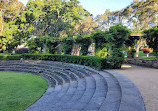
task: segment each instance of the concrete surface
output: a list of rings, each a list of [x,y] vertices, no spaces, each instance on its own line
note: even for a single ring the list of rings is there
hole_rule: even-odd
[[[143,97],[146,109],[146,111],[158,111],[158,69],[144,67],[133,65],[125,65],[121,68],[123,69],[114,70],[122,74],[134,82],[134,83],[138,88],[141,93],[142,97]]]

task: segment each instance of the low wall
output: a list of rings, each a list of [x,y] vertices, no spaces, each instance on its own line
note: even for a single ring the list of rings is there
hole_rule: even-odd
[[[157,68],[158,70],[158,64],[157,60],[153,60],[143,59],[135,59],[131,58],[133,59],[127,59],[126,63],[131,64],[139,65],[148,67]]]

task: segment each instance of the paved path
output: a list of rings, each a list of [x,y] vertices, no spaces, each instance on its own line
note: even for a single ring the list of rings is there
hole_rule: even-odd
[[[156,69],[144,67],[133,65],[129,65],[132,67],[123,67],[122,69],[116,70],[115,71],[120,73],[132,80],[138,88],[141,93],[142,97],[143,97],[146,109],[146,111],[158,111],[158,69]],[[127,66],[126,64],[125,66]]]

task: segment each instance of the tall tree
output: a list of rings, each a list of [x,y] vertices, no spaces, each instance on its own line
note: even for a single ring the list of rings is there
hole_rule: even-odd
[[[20,2],[17,0],[4,0],[0,1],[0,48],[1,48],[0,50],[4,50],[3,51],[7,49],[8,46],[6,45],[11,44],[11,40],[13,40],[15,31],[16,31],[17,27],[14,23],[15,23],[15,20],[16,18],[23,9],[24,11],[24,5]]]
[[[93,33],[98,26],[93,20],[94,19],[90,16],[85,17],[83,20],[82,20],[75,26],[76,30],[76,34],[82,35],[83,34],[89,34]]]
[[[27,5],[28,9],[31,10],[32,10],[33,14],[38,15],[36,18],[36,31],[35,29],[36,35],[41,36],[45,36],[60,37],[64,35],[72,36],[71,35],[71,33],[74,28],[74,27],[78,21],[78,20],[82,19],[83,14],[84,10],[83,10],[82,6],[79,6],[79,2],[76,0],[72,0],[68,1],[64,0],[46,0],[42,1],[38,0],[32,1],[34,0],[30,0]],[[39,12],[40,10],[40,14]]]
[[[116,21],[116,14],[115,16],[114,12],[112,12],[108,9],[106,9],[105,13],[100,15],[96,15],[98,16],[95,18],[96,23],[97,23],[100,30],[104,30],[110,28],[110,26],[114,25],[114,24]]]

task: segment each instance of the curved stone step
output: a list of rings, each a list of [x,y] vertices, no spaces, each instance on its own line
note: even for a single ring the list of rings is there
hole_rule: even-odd
[[[137,88],[129,79],[122,75],[118,73],[111,70],[107,70],[109,71],[105,71],[111,74],[118,80],[121,87],[122,93],[121,103],[120,106],[119,111],[128,111],[126,110],[131,111],[145,111],[144,103],[141,95],[138,89]]]
[[[87,110],[92,110],[92,109],[96,110],[105,111],[105,108],[108,111],[113,110],[111,111],[116,110],[116,111],[120,109],[119,108],[121,100],[121,89],[119,84],[117,80],[117,79],[114,78],[114,77],[107,73],[103,73],[105,74],[103,76],[102,74],[100,78],[104,77],[102,78],[104,78],[103,81],[104,79],[107,83],[107,86],[108,90],[104,92],[106,93],[107,92],[107,94],[104,95],[104,100],[102,97],[102,100],[100,104],[101,105],[95,104],[94,100],[95,102],[95,99],[92,99],[89,104],[84,110],[86,111]],[[99,76],[98,75],[94,78],[96,78],[96,83],[102,81],[100,80],[98,81],[97,79]],[[86,71],[90,71],[90,70],[88,67],[87,70],[84,66],[84,70]],[[91,72],[96,73],[98,72],[91,71]],[[77,67],[80,67],[78,64]],[[99,99],[99,95],[97,95],[98,97]],[[101,96],[103,93],[102,91]],[[94,76],[93,74],[92,76]]]
[[[8,71],[21,72],[30,73],[38,75],[44,74],[45,76],[45,74],[48,75],[48,72],[43,72],[39,74],[40,71],[44,69],[35,69],[31,67],[27,67],[13,66],[8,66],[10,67],[6,66],[0,66],[0,71]],[[63,79],[62,79],[59,77],[55,75],[53,76],[55,77],[49,76],[48,80],[49,79],[52,85],[53,86],[59,84],[57,85],[62,84],[63,84]],[[54,81],[55,79],[55,83]]]
[[[88,67],[80,65],[66,63],[49,61],[39,61],[27,60],[25,61],[0,61],[0,71],[14,71],[32,73],[46,77],[50,81],[54,84],[54,88],[49,87],[50,90],[46,93],[34,104],[29,107],[26,111],[82,111],[137,111],[145,111],[144,104],[141,96],[138,90],[133,83],[123,76],[110,70],[106,71],[98,71]]]
[[[81,99],[84,94],[86,90],[86,89],[85,85],[87,84],[84,84],[83,85],[83,81],[87,79],[80,79],[78,81],[78,87],[75,86],[75,88],[74,87],[74,85],[70,84],[72,87],[70,87],[69,91],[67,93],[62,99],[61,101],[60,101],[56,104],[55,104],[53,109],[51,110],[66,110],[64,109],[72,107],[72,104],[65,104],[65,101],[67,103],[74,102],[72,103],[79,102],[77,101]],[[76,89],[76,92],[75,90],[73,89]],[[69,102],[66,101],[69,100]],[[84,75],[83,73],[82,75]],[[86,83],[86,81],[84,82]]]
[[[85,111],[96,110],[96,111],[99,110],[105,99],[107,94],[108,88],[106,80],[101,76],[93,73],[93,75],[91,72],[91,75],[95,78],[96,82],[96,88],[95,92],[93,96],[89,102],[84,108],[83,110]]]
[[[45,69],[49,71],[49,70],[55,70],[53,69],[57,70],[57,69],[61,71],[59,72],[60,71],[56,71],[56,72],[60,73],[61,72],[63,72],[63,73],[61,73],[61,74],[65,76],[68,76],[66,78],[68,82],[71,76],[72,81],[73,80],[77,80],[75,79],[79,77],[75,77],[78,75],[75,74],[74,76],[74,73],[69,71],[69,73],[67,74],[63,74],[65,73],[62,71],[65,70],[65,72],[68,72],[68,70],[64,68],[62,68],[62,65],[61,67],[53,66],[51,65],[50,67],[47,63],[47,65],[40,64],[36,65],[38,64],[31,64],[17,63],[10,63],[8,64],[3,64],[4,67],[6,65],[7,67],[11,66],[11,67],[15,66],[15,67],[19,66],[20,67],[28,67],[34,69],[32,68],[37,69],[45,70]],[[53,71],[51,71],[53,72],[55,72]]]

